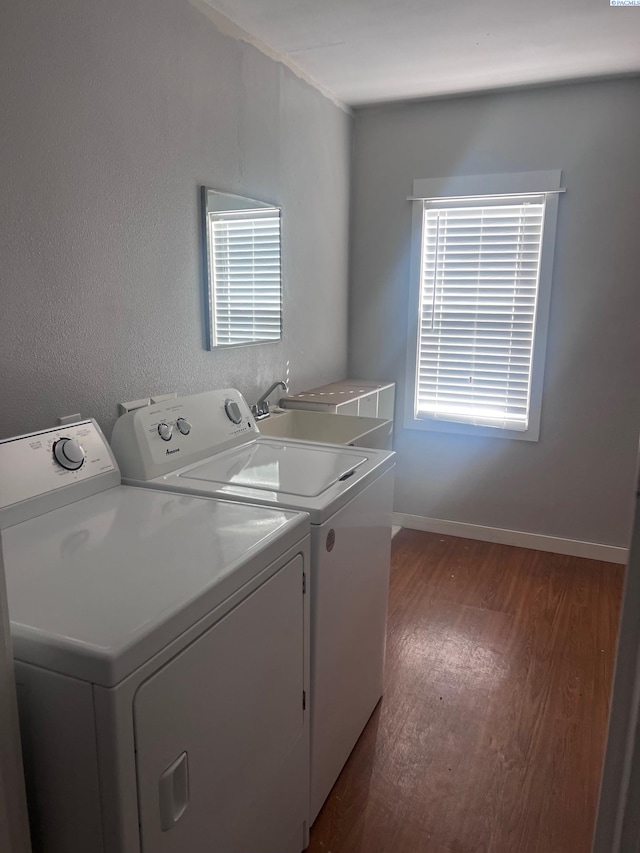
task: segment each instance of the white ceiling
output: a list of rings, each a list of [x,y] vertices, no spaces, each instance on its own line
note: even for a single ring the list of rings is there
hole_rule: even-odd
[[[611,8],[608,0],[419,0],[205,0],[213,8],[266,45],[344,103],[352,106],[540,83],[634,73],[640,73],[640,8]]]

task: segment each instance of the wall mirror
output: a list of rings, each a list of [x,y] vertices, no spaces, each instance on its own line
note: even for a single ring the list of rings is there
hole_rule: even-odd
[[[281,255],[281,209],[275,205],[202,187],[202,197],[206,252],[206,273],[208,320],[207,336],[209,349],[221,346],[236,346],[276,341],[281,338],[282,318]]]

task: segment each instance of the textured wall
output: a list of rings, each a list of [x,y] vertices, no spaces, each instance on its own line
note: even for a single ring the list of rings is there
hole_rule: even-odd
[[[249,45],[221,34],[204,14],[184,0],[63,0],[57,3],[4,0],[0,38],[3,73],[0,88],[0,174],[0,364],[3,405],[0,414],[0,437],[50,425],[58,414],[74,412],[95,416],[109,433],[118,402],[172,390],[185,393],[236,385],[251,399],[273,379],[288,374],[294,390],[342,377],[346,368],[347,244],[351,119],[322,95]],[[284,338],[280,343],[209,352],[204,349],[203,282],[198,187],[203,184],[283,205]]]
[[[627,545],[640,415],[640,79],[633,79],[357,111],[355,136],[349,374],[398,380],[397,418],[403,413],[406,344],[411,206],[406,200],[415,178],[552,169],[561,169],[568,192],[560,201],[540,443],[421,432],[397,426],[395,446],[398,451],[396,510],[404,513],[616,545]]]

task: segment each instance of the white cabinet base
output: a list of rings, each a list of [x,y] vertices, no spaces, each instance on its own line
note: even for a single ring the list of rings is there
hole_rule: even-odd
[[[315,819],[383,692],[391,537],[391,515],[394,471],[390,469],[326,522],[312,529],[312,667],[311,822]]]

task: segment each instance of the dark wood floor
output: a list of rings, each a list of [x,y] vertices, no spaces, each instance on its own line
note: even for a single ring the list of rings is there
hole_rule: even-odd
[[[402,530],[393,545],[385,695],[366,728],[313,827],[308,853],[589,853],[597,801],[613,667],[623,566],[432,534]]]

